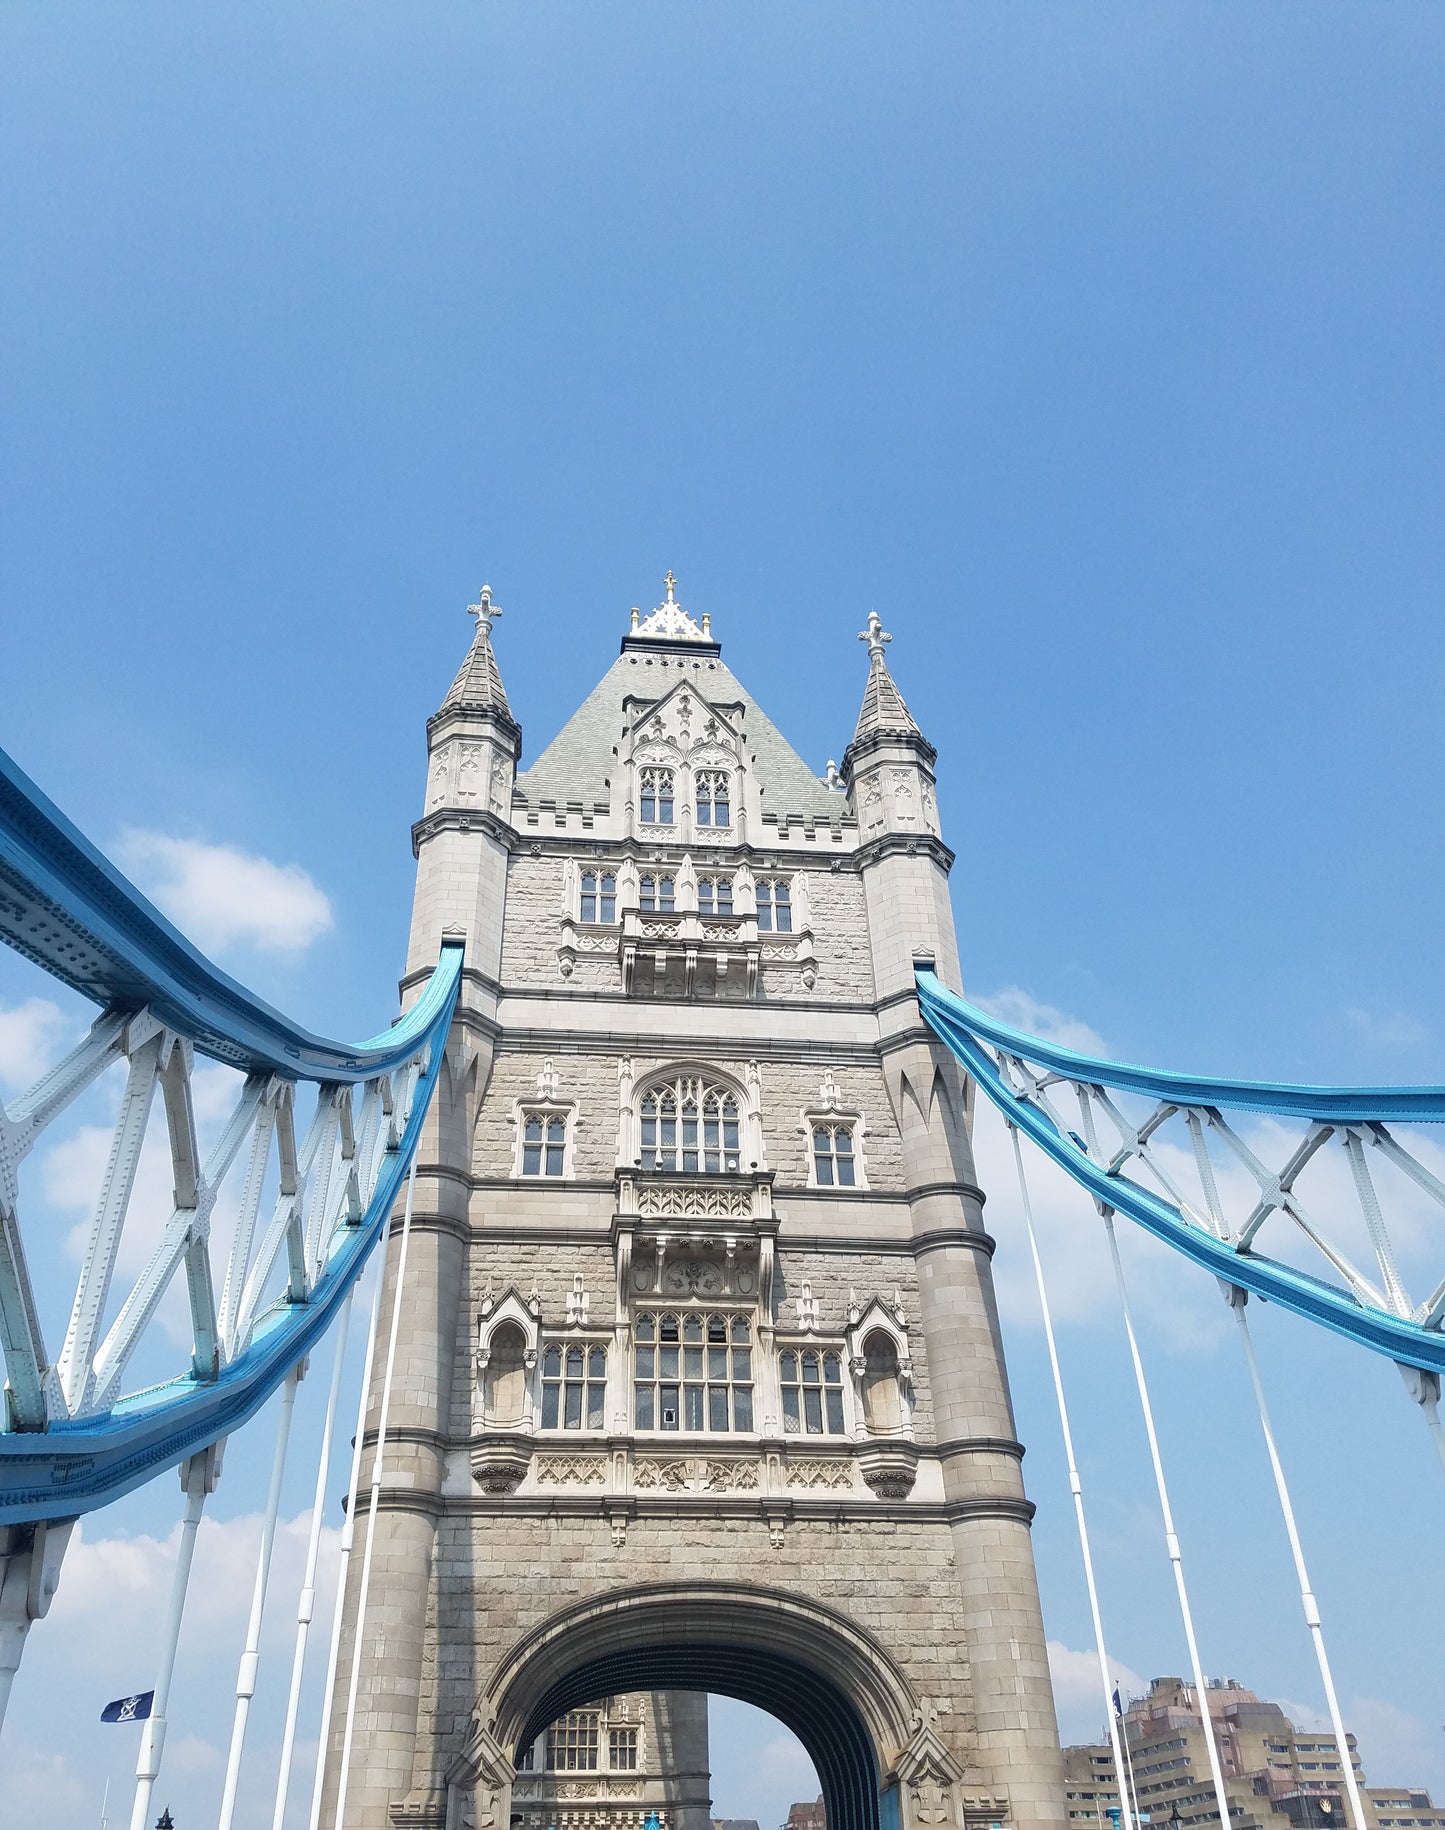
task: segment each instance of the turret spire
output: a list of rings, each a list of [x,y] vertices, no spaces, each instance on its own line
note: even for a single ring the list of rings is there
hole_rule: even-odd
[[[877,732],[902,732],[921,734],[887,667],[884,648],[894,638],[883,629],[877,610],[870,610],[866,629],[858,633],[858,639],[867,643],[870,662],[869,676],[853,739],[855,743]]]
[[[468,614],[477,620],[472,646],[442,704],[441,711],[491,711],[503,713],[511,721],[512,715],[490,640],[492,625],[503,613],[501,607],[492,601],[491,586],[483,584],[477,603],[467,606]]]

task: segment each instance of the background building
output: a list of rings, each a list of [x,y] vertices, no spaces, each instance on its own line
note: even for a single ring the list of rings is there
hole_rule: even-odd
[[[662,1695],[635,1692],[569,1711],[522,1750],[512,1791],[511,1830],[635,1830],[654,1812],[660,1825],[682,1830],[708,1830],[710,1815],[706,1694],[675,1692]]]
[[[1210,1680],[1205,1697],[1217,1740],[1235,1830],[1347,1830],[1349,1816],[1340,1755],[1332,1733],[1298,1729],[1278,1703],[1265,1701],[1232,1679]],[[1146,1697],[1131,1700],[1123,1717],[1137,1809],[1157,1827],[1177,1817],[1184,1826],[1219,1823],[1205,1734],[1194,1687],[1174,1677],[1154,1678]],[[1065,1749],[1067,1809],[1071,1821],[1108,1824],[1107,1807],[1119,1802],[1113,1755],[1108,1741]],[[1378,1830],[1445,1830],[1445,1810],[1434,1806],[1427,1792],[1366,1786],[1354,1735],[1346,1733],[1349,1752],[1369,1817]]]

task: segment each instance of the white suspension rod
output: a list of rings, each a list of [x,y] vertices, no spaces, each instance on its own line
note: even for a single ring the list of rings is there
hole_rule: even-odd
[[[366,1538],[359,1586],[341,1761],[333,1830],[343,1830],[345,1807],[351,1759],[377,1513],[379,1509],[382,1474],[412,1216],[417,1158],[414,1153],[408,1176],[407,1191],[399,1251],[376,1442],[371,1475]]]
[[[136,1784],[129,1830],[150,1830],[147,1822],[155,1779],[158,1775],[166,1732],[166,1712],[197,1535],[208,1488],[213,1483],[214,1449],[200,1453],[185,1464],[186,1506],[164,1630],[161,1663],[155,1688],[151,1714],[145,1723],[136,1768]]]
[[[333,1431],[340,1392],[354,1289],[354,1285],[345,1295],[337,1325],[337,1342],[322,1434],[304,1574],[297,1609],[297,1630],[276,1790],[273,1830],[283,1830],[309,1629],[314,1610],[316,1576]]]
[[[1442,1425],[1439,1406],[1441,1387],[1440,1374],[1400,1364],[1399,1368],[1410,1398],[1420,1407],[1441,1465],[1445,1470],[1445,1429]]]
[[[352,1458],[340,1547],[337,1587],[330,1636],[308,1830],[319,1830],[333,1700],[337,1676],[347,1576],[354,1540],[354,1527],[364,1432],[379,1325],[380,1306],[389,1236],[383,1237],[368,1333],[356,1425],[352,1445]]]
[[[1018,1129],[1012,1124],[1007,1124],[1012,1142],[1028,1240],[1041,1309],[1076,1518],[1098,1658],[1108,1726],[1120,1798],[1121,1830],[1134,1830],[1126,1781],[1126,1764],[1119,1719],[1113,1706],[1113,1685],[1110,1674],[1083,1500],[1082,1484],[1077,1465],[1043,1269],[1036,1236]]]
[[[1286,1480],[1275,1441],[1245,1308],[1246,1293],[1235,1286],[1226,1286],[1226,1293],[1235,1314],[1299,1584],[1302,1607],[1311,1634],[1344,1777],[1354,1830],[1366,1830],[1367,1824],[1324,1641],[1319,1607],[1312,1591]]]
[[[1118,1293],[1147,1436],[1164,1527],[1166,1547],[1171,1564],[1205,1738],[1220,1824],[1226,1830],[1231,1822],[1231,1814],[1213,1720],[1208,1707],[1208,1699],[1182,1564],[1182,1552],[1175,1526],[1158,1442],[1153,1410],[1133,1322],[1112,1209],[1102,1209]]]
[[[299,1366],[292,1369],[283,1383],[275,1449],[245,1643],[238,1670],[233,1726],[217,1830],[232,1830],[249,1709],[256,1687],[261,1631],[297,1386],[302,1372]]]
[[[1445,1471],[1445,1429],[1440,1414],[1438,1397],[1429,1397],[1424,1400],[1422,1406],[1425,1414],[1427,1425],[1443,1469]]]

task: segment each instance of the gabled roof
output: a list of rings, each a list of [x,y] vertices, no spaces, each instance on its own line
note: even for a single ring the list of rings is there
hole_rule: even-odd
[[[589,808],[609,801],[608,782],[617,766],[624,727],[624,701],[628,698],[662,701],[683,678],[698,696],[721,707],[740,706],[747,745],[768,812],[810,814],[832,822],[846,812],[846,804],[807,765],[721,660],[702,659],[682,672],[641,651],[627,650],[622,654],[554,740],[517,779],[517,791],[533,806],[541,801],[578,802]],[[691,658],[691,646],[678,641],[671,654]]]

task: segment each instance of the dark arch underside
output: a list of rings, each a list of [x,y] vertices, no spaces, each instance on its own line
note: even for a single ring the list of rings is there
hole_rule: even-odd
[[[815,1765],[825,1800],[829,1830],[881,1830],[878,1768],[868,1732],[851,1702],[835,1684],[808,1666],[777,1652],[701,1640],[684,1644],[658,1644],[601,1655],[558,1680],[539,1699],[520,1738],[519,1749],[528,1746],[551,1722],[572,1709],[626,1692],[680,1690],[720,1693],[751,1704],[776,1717],[798,1737]]]

